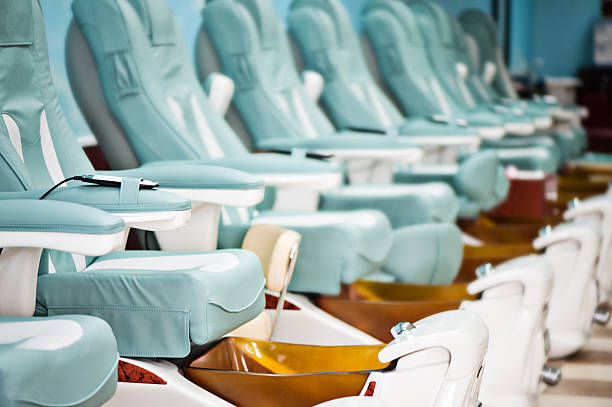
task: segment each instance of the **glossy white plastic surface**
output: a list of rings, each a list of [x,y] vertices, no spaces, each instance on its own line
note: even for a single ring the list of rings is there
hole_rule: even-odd
[[[543,256],[533,255],[514,259],[494,268],[492,273],[476,280],[467,287],[470,294],[483,294],[480,301],[464,301],[461,307],[474,311],[484,320],[489,328],[489,347],[485,361],[485,369],[481,389],[480,398],[485,406],[496,407],[529,407],[534,405],[539,395],[540,372],[547,359],[544,341],[545,321],[545,310],[550,298],[554,276],[552,270]]]
[[[550,358],[556,358],[565,357],[579,350],[586,342],[590,336],[593,316],[598,303],[595,271],[597,258],[601,242],[600,232],[591,223],[581,222],[572,222],[557,226],[540,235],[534,242],[534,248],[539,249],[546,249],[544,254],[554,273],[554,280],[547,320],[547,327],[550,333],[551,345]]]

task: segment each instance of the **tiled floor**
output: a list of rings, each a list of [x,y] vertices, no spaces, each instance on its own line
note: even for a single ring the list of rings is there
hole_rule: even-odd
[[[612,407],[612,324],[604,328],[595,328],[593,337],[584,349],[564,362],[553,362],[557,366],[562,365],[563,380],[559,386],[548,389],[540,400],[539,407]]]

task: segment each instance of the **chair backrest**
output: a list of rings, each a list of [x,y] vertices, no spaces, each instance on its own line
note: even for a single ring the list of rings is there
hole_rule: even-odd
[[[205,78],[211,73],[205,70],[216,64],[202,63],[202,54],[208,57],[217,56],[224,74],[232,78],[236,86],[233,104],[255,142],[273,138],[313,138],[334,135],[335,129],[318,106],[309,98],[303,88],[293,60],[287,36],[282,21],[277,17],[272,0],[210,0],[203,10],[203,26],[197,41],[196,57],[200,78]],[[214,50],[206,49],[212,46]]]
[[[320,73],[325,81],[321,103],[334,123],[338,128],[353,127],[387,129],[401,125],[404,121],[402,115],[376,84],[366,65],[359,40],[351,21],[350,15],[340,0],[293,0],[287,22],[289,33],[294,40],[305,63],[306,69]]]
[[[365,37],[373,50],[376,57],[378,70],[387,88],[405,115],[424,116],[436,114],[444,114],[449,115],[458,109],[457,104],[438,79],[426,52],[424,40],[412,11],[401,0],[370,0],[362,10],[362,20]]]
[[[475,107],[478,102],[458,73],[458,62],[455,50],[455,40],[453,30],[452,17],[439,5],[429,1],[413,0],[401,0],[413,11],[417,25],[423,37],[426,51],[430,62],[437,76],[447,92],[457,105],[464,109]]]
[[[480,72],[484,73],[487,65],[494,69],[491,85],[500,96],[513,99],[517,99],[518,97],[505,63],[502,51],[498,41],[496,27],[495,23],[491,17],[480,10],[471,9],[463,12],[459,17],[460,24],[465,32],[473,38],[478,46],[479,56],[478,67]]]
[[[111,165],[117,169],[134,165],[128,154],[114,155],[118,147],[129,148],[138,164],[164,160],[213,158],[246,153],[246,149],[235,134],[210,103],[199,83],[179,27],[165,0],[113,0],[85,1],[75,0],[72,5],[75,21],[67,38],[69,74],[71,86],[88,122],[110,160],[117,159]]]
[[[420,28],[427,45],[428,55],[434,68],[449,92],[454,95],[459,104],[466,108],[471,108],[477,105],[495,102],[497,96],[493,90],[482,81],[479,70],[475,65],[470,54],[470,50],[466,39],[466,35],[458,21],[438,4],[428,0],[403,0],[415,13]]]
[[[91,174],[94,170],[67,122],[58,101],[50,69],[44,23],[40,6],[37,0],[0,0],[0,96],[0,191],[45,190],[68,177],[76,175]],[[86,265],[85,257],[48,250],[41,258],[40,273],[82,270]]]
[[[474,53],[478,53],[477,49],[474,49],[471,37],[465,32],[457,19],[449,14],[449,20],[452,25],[453,39],[453,46],[456,59],[457,69],[464,72],[465,77],[459,77],[459,80],[463,80],[466,85],[470,90],[475,99],[480,103],[494,103],[499,97],[497,93],[491,88],[489,84],[485,83],[481,75],[480,70],[475,63]]]
[[[0,191],[13,191],[48,188],[69,176],[93,172],[93,168],[86,157],[65,118],[59,104],[54,88],[49,65],[46,39],[40,6],[36,0],[28,0],[18,1],[2,0],[0,18],[0,110],[2,119],[0,123]]]

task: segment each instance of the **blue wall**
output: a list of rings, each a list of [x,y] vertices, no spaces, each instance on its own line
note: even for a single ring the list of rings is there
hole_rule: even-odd
[[[443,6],[449,12],[454,15],[460,14],[462,10],[474,8],[479,9],[489,14],[492,13],[490,0],[438,0],[437,2]],[[350,0],[344,0],[347,1],[352,1]]]
[[[533,61],[533,43],[534,21],[532,0],[513,0],[511,6],[510,12],[512,17],[510,31],[510,45],[511,43],[509,63],[511,71],[516,72],[527,72]]]
[[[593,24],[600,16],[600,0],[538,0],[533,2],[533,33],[531,54],[533,58],[541,58],[544,65],[540,68],[540,72],[545,75],[556,76],[574,76],[581,65],[593,64]]]

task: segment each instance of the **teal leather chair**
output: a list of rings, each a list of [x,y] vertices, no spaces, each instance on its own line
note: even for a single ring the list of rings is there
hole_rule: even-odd
[[[438,114],[466,119],[471,126],[476,127],[483,138],[483,144],[491,143],[504,165],[511,164],[525,170],[539,169],[548,172],[555,172],[559,164],[557,151],[549,145],[517,148],[509,148],[501,142],[498,129],[502,129],[502,137],[506,132],[506,128],[512,130],[515,125],[507,125],[514,123],[519,127],[534,127],[531,122],[527,123],[523,118],[509,117],[488,108],[467,109],[456,94],[448,90],[447,86],[436,70],[428,49],[438,43],[429,43],[423,33],[426,29],[421,29],[419,22],[429,23],[429,19],[418,19],[405,2],[398,0],[370,0],[362,10],[362,16],[365,38],[365,46],[373,55],[371,67],[385,88],[398,104],[405,115],[427,115]],[[430,26],[426,31],[435,35],[436,26]],[[445,59],[447,54],[439,53]]]
[[[306,69],[317,72],[323,76],[325,83],[321,96],[321,104],[336,126],[381,129],[389,135],[397,134],[407,138],[429,139],[442,146],[466,136],[473,137],[476,130],[452,124],[436,123],[432,117],[404,118],[375,82],[366,65],[358,38],[346,9],[339,0],[294,0],[287,20],[289,33],[295,44],[295,50]],[[395,183],[445,182],[452,186],[460,203],[459,218],[474,218],[483,210],[491,209],[506,198],[509,183],[495,153],[489,151],[466,155],[460,159],[459,165],[420,165],[397,171],[394,176]]]
[[[206,252],[134,251],[115,251],[105,254],[118,246],[104,248],[80,239],[72,239],[68,247],[51,246],[52,251],[24,253],[22,263],[39,274],[35,284],[30,284],[28,293],[33,300],[20,304],[11,315],[32,316],[35,295],[37,316],[55,317],[70,314],[85,314],[102,318],[112,327],[120,355],[144,357],[183,357],[189,352],[191,343],[205,343],[215,339],[258,315],[264,308],[264,279],[258,257],[250,251],[235,250]],[[0,200],[4,200],[39,199],[49,188],[68,177],[94,172],[64,117],[56,96],[49,67],[44,27],[40,6],[36,0],[14,2],[3,0],[0,24],[4,29],[0,33],[0,116]],[[120,225],[101,225],[101,232],[110,227],[123,247],[125,241],[124,227],[135,227],[151,230],[170,229],[182,226],[188,218],[193,201],[166,191],[141,189],[139,179],[125,178],[119,187],[82,186],[74,181],[53,191],[44,200],[71,201],[102,209],[124,220]],[[263,181],[232,169],[215,174],[215,167],[186,168],[166,166],[161,186],[187,195],[222,190],[248,206],[255,204],[263,198]],[[68,217],[72,221],[64,228],[75,233],[88,230],[80,224],[98,215],[66,208],[42,213],[37,219],[46,219],[55,229],[63,230],[60,222]],[[5,249],[0,256],[0,262],[14,261],[12,251]],[[203,231],[206,225],[201,223],[198,230]],[[12,226],[19,231],[20,222]]]
[[[284,170],[289,173],[304,164],[306,169],[327,165],[316,161],[265,154],[248,154],[236,135],[215,110],[199,85],[193,67],[190,63],[180,31],[164,0],[133,1],[117,0],[86,1],[76,0],[73,4],[76,22],[71,28],[67,42],[71,84],[87,119],[97,135],[107,145],[117,143],[137,146],[145,135],[156,138],[155,146],[160,156],[165,151],[176,151],[183,146],[201,154],[201,160],[194,160],[191,155],[185,154],[183,164],[197,166],[204,162],[236,163],[250,167],[241,167],[264,177],[271,172]],[[370,188],[373,194],[381,190],[382,201],[376,208],[384,209],[391,222],[381,212],[370,210],[344,211],[346,203],[358,186],[322,193],[320,204],[330,210],[317,212],[275,211],[260,206],[258,210],[226,207],[222,209],[218,248],[240,247],[243,237],[252,224],[265,223],[288,227],[302,234],[301,248],[290,290],[299,292],[338,293],[342,284],[349,284],[382,268],[390,279],[408,282],[431,283],[450,283],[457,273],[462,257],[461,236],[456,226],[446,222],[414,228],[411,224],[446,220],[440,213],[456,212],[456,208],[435,208],[435,203],[400,193],[388,193],[384,186]],[[133,78],[149,78],[138,82],[138,91],[125,97],[119,94],[111,76],[116,70],[103,50],[117,48],[119,43],[129,44],[122,53],[124,58],[129,59]],[[105,119],[99,114],[89,114],[96,100],[104,101],[112,115]],[[134,148],[135,155],[145,162],[160,158],[142,153],[144,149]],[[434,248],[443,243],[448,249],[442,253],[435,250],[423,251],[416,241]],[[120,133],[110,131],[100,121],[117,123]],[[150,40],[161,32],[166,32],[166,41],[159,43]],[[167,103],[169,99],[175,100],[171,104],[184,120],[177,120]],[[145,134],[139,126],[143,122],[155,130]],[[266,201],[274,201],[274,188],[268,188]],[[442,191],[450,190],[451,204],[456,204],[452,190],[444,184]],[[152,161],[148,166],[163,167],[165,161]],[[412,259],[409,265],[398,260],[402,256]],[[97,94],[93,84],[102,83]],[[205,160],[216,153],[217,160]],[[216,129],[207,134],[202,128]],[[110,35],[120,32],[127,36]],[[193,109],[195,103],[203,109]]]

